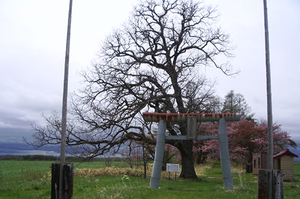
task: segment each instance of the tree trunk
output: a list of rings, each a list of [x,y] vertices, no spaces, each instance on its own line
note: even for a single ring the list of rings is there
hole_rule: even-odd
[[[186,140],[181,142],[178,148],[181,154],[182,166],[180,177],[181,178],[197,178],[197,176],[194,167],[193,150],[192,152],[193,146],[193,141],[189,140]]]
[[[245,165],[246,173],[252,173],[252,154],[250,151],[249,156],[247,159],[247,161]]]
[[[194,157],[196,157],[194,159],[198,165],[200,164],[204,164],[206,162],[207,158],[206,154],[203,153],[203,150],[199,150],[201,151],[196,151],[198,152],[194,153]]]

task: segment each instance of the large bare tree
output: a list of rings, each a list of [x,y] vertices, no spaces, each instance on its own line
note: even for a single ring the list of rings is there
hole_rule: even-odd
[[[218,68],[227,75],[231,72],[227,64],[219,64],[216,57],[231,57],[228,39],[228,35],[223,33],[215,24],[217,17],[216,9],[191,0],[145,0],[135,7],[131,17],[125,25],[108,36],[102,46],[98,57],[89,71],[85,72],[84,77],[88,86],[73,99],[72,116],[77,121],[68,127],[67,144],[71,146],[75,145],[79,147],[78,151],[94,156],[103,154],[109,150],[116,149],[128,140],[142,141],[149,144],[155,144],[155,125],[144,123],[140,113],[145,111],[152,112],[185,113],[192,112],[209,112],[213,110],[214,96],[213,85],[200,75],[199,68],[211,66]],[[181,152],[182,170],[180,177],[185,178],[196,178],[193,161],[193,141],[189,140],[179,141],[168,140],[167,143],[176,147]],[[56,125],[56,130],[48,131],[39,126],[35,126],[35,143],[41,145],[55,143],[59,143],[59,137],[60,126]],[[167,124],[168,133],[172,135],[187,135],[185,124]],[[50,129],[54,126],[48,122]],[[58,121],[47,119],[53,123]]]

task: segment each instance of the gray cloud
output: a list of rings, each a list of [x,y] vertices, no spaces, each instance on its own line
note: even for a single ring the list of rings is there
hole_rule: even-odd
[[[0,62],[0,139],[5,141],[14,140],[21,141],[20,136],[31,136],[31,124],[42,121],[42,114],[48,115],[53,111],[61,112],[63,71],[67,22],[68,1],[56,0],[50,1],[26,0],[16,0],[14,1],[0,1]],[[262,2],[258,0],[246,1],[234,1],[211,0],[206,2],[217,6],[221,15],[219,23],[222,28],[230,34],[232,42],[237,47],[234,51],[235,57],[231,61],[234,69],[241,70],[240,74],[234,77],[226,77],[218,70],[210,67],[201,70],[207,77],[218,80],[216,91],[222,97],[231,90],[243,94],[258,119],[267,118],[266,101],[263,14]],[[299,1],[285,1],[275,0],[269,2],[269,16],[271,59],[272,87],[274,121],[282,125],[282,129],[288,131],[294,138],[299,136],[300,123],[297,118],[300,111],[300,92],[297,88],[300,83],[300,70],[298,59],[300,39],[298,35],[300,31],[300,5]],[[120,27],[123,21],[127,19],[130,11],[137,0],[126,0],[106,1],[90,0],[92,1],[74,1],[73,8],[70,59],[69,92],[77,90],[82,86],[80,76],[78,72],[84,70],[96,56],[99,44],[113,28]]]

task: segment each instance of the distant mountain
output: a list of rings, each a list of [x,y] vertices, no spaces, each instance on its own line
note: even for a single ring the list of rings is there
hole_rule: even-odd
[[[57,146],[52,145],[46,146],[39,148],[35,148],[25,143],[11,142],[1,142],[0,140],[0,156],[9,155],[46,155],[59,156],[60,154],[60,145],[55,145]],[[295,158],[295,161],[300,162],[300,144],[300,140],[296,140],[297,145],[297,149],[289,147],[289,150],[295,154],[299,156],[298,158]],[[119,154],[126,153],[126,150],[122,147],[119,152]]]
[[[292,148],[289,148],[290,151],[295,154],[298,155],[298,158],[295,157],[294,159],[296,162],[300,162],[300,144],[299,146],[300,143],[299,143],[297,148],[296,149]]]
[[[296,143],[297,144],[297,148],[295,148],[289,147],[289,150],[293,153],[299,156],[297,157],[299,158],[295,158],[293,159],[297,162],[300,162],[300,139],[293,139]]]
[[[25,143],[11,142],[0,142],[0,156],[9,155],[50,155],[59,156],[60,152],[60,146],[46,146],[39,148],[35,148]]]

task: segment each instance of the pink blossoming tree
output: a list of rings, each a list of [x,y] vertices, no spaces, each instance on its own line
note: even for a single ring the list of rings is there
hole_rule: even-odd
[[[266,152],[268,144],[268,128],[267,124],[263,122],[258,124],[252,121],[242,119],[237,122],[227,122],[227,128],[229,151],[231,160],[239,163],[243,164],[247,172],[251,172],[252,170],[251,164],[252,160],[252,154],[259,152]],[[194,150],[195,157],[197,163],[200,163],[207,158],[212,159],[219,159],[219,140],[207,140],[205,141],[195,141]],[[289,134],[285,131],[281,131],[281,125],[277,125],[275,124],[273,128],[274,138],[274,151],[277,152],[287,147],[287,146],[296,147],[297,145],[291,138]],[[218,123],[201,123],[199,130],[199,134],[206,135],[216,135],[218,130]]]

